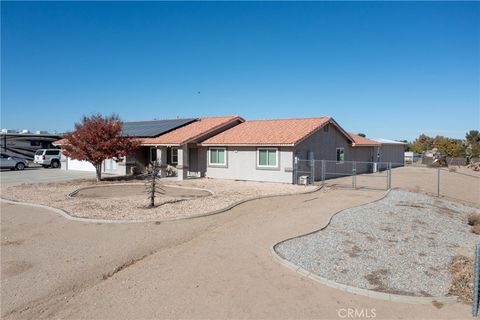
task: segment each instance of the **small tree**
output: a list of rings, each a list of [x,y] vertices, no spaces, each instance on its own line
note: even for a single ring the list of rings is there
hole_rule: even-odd
[[[160,187],[159,179],[160,165],[156,160],[152,165],[147,168],[147,182],[145,183],[146,191],[148,195],[149,201],[150,199],[149,207],[153,207],[155,206],[155,202],[156,194],[160,193],[164,190]]]
[[[117,115],[103,116],[99,114],[95,114],[89,117],[85,116],[80,123],[75,123],[75,131],[68,133],[63,137],[67,140],[67,144],[63,147],[65,155],[73,159],[90,162],[95,168],[96,172],[97,182],[101,180],[101,167],[104,160],[109,159],[113,159],[119,161],[137,148],[140,142],[128,136],[121,136],[123,123]]]

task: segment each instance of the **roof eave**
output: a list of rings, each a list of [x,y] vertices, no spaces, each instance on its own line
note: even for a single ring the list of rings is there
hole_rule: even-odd
[[[263,146],[276,147],[286,147],[284,146],[292,147],[296,145],[293,143],[283,143],[285,144],[277,143],[253,143],[249,144],[243,143],[236,144],[232,143],[209,143],[203,144],[202,142],[201,146],[231,146],[242,147],[246,146],[253,147]]]

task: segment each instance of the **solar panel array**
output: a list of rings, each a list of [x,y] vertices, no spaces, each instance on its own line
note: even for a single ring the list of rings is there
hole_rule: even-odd
[[[142,121],[124,122],[123,127],[122,134],[124,135],[140,137],[154,137],[195,121],[198,119],[192,118],[187,119],[176,119],[162,120]]]

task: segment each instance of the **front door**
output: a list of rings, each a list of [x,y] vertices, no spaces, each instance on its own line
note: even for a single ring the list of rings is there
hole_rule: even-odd
[[[192,176],[199,177],[200,175],[199,169],[198,166],[198,148],[189,148],[188,152],[189,156],[189,175]]]

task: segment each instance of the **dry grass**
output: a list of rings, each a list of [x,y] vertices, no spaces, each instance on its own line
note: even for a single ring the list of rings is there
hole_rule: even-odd
[[[464,256],[455,256],[452,260],[451,264],[449,269],[451,273],[453,278],[451,286],[449,293],[459,297],[459,300],[465,303],[472,303],[473,299],[473,275],[474,263],[473,258],[468,257]]]

